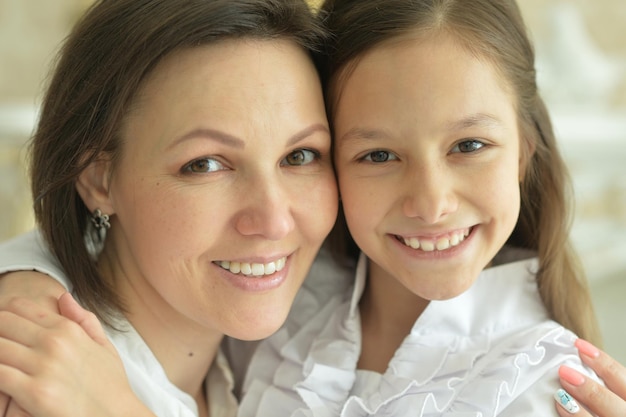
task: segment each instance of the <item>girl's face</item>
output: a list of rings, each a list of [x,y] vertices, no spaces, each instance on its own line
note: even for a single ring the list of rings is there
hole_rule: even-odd
[[[337,194],[330,156],[330,138],[318,76],[307,54],[290,41],[234,40],[178,52],[164,59],[144,82],[121,132],[123,156],[114,169],[108,196],[114,216],[100,264],[110,273],[128,303],[131,317],[138,317],[145,308],[161,322],[177,329],[195,328],[207,334],[207,328],[242,339],[255,339],[268,336],[282,324],[293,300],[337,214]]]
[[[370,274],[390,275],[419,297],[428,300],[454,297],[467,289],[507,240],[516,223],[520,207],[520,140],[513,98],[493,66],[469,53],[447,36],[421,39],[407,39],[377,47],[359,60],[355,69],[340,86],[335,116],[336,153],[335,158],[340,191],[349,229],[356,242],[371,260]]]

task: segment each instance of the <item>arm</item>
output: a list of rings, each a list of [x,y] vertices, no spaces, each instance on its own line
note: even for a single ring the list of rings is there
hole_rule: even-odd
[[[59,298],[58,307],[62,315],[49,313],[46,309],[26,299],[15,299],[8,308],[0,313],[0,391],[6,392],[25,411],[36,417],[52,417],[72,415],[155,417],[136,397],[130,387],[120,359],[94,315],[82,309],[67,292]]]
[[[578,339],[575,344],[579,351],[580,356],[583,362],[592,369],[604,380],[606,388],[569,367],[563,366],[559,369],[559,375],[563,388],[582,405],[596,415],[604,417],[626,416],[626,368],[608,355],[582,339]],[[577,416],[586,417],[592,415],[582,407]],[[566,417],[571,415],[559,408],[560,417]]]

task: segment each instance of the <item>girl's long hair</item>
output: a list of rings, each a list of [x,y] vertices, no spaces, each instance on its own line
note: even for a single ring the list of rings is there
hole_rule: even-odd
[[[349,74],[364,53],[383,42],[410,34],[429,35],[444,32],[451,35],[469,51],[477,57],[491,63],[508,84],[517,99],[516,106],[522,144],[522,157],[526,162],[526,171],[521,184],[521,208],[518,223],[508,241],[510,245],[533,250],[538,254],[540,267],[536,277],[540,295],[551,317],[580,336],[599,344],[600,336],[583,268],[571,245],[569,237],[573,211],[572,187],[566,167],[560,155],[548,112],[539,94],[536,82],[535,57],[520,11],[514,0],[327,0],[323,6],[321,12],[333,37],[327,48],[323,74],[329,116],[332,125],[333,110],[340,92],[341,80]],[[359,250],[350,238],[342,215],[340,215],[332,237],[343,246],[343,251],[354,256]]]

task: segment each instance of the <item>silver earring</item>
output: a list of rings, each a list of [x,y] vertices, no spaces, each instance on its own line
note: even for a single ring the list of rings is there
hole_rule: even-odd
[[[103,213],[99,208],[93,211],[91,217],[91,221],[94,226],[96,230],[107,229],[111,227],[109,220],[109,215]]]

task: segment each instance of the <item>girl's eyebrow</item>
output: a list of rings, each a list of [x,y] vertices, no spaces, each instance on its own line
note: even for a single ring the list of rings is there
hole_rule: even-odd
[[[371,140],[384,139],[390,136],[384,131],[375,129],[359,127],[354,127],[349,130],[340,137],[339,140],[343,141],[351,139],[356,140]]]
[[[485,113],[476,113],[465,116],[458,120],[455,120],[447,124],[446,129],[450,131],[456,131],[474,127],[490,127],[488,128],[500,127],[503,125],[500,119],[492,115]],[[390,136],[383,130],[361,127],[354,127],[342,135],[339,139],[343,141],[349,139],[373,140],[386,138]]]
[[[450,131],[456,131],[465,129],[473,127],[487,127],[491,128],[496,127],[502,127],[502,121],[496,117],[489,114],[483,113],[475,113],[454,121],[449,124],[447,128]]]

